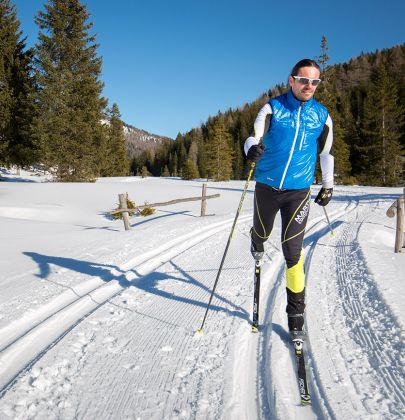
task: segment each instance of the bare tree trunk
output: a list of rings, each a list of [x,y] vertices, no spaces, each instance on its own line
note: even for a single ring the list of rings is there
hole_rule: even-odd
[[[382,156],[383,176],[383,185],[386,185],[386,149],[387,145],[386,144],[385,125],[385,109],[383,105],[382,114],[382,141],[383,145],[382,149]]]

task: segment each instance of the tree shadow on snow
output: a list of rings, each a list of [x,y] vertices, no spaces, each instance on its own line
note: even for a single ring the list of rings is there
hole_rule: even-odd
[[[153,217],[149,216],[136,216],[130,217],[130,222],[135,221],[135,223],[130,223],[130,226],[133,227],[144,224],[157,219],[166,218],[171,216],[182,215],[190,217],[199,217],[199,216],[191,214],[191,211],[187,210],[183,211],[175,211],[161,210],[157,210],[155,215]],[[111,221],[115,221],[115,220],[110,212],[101,212],[97,214],[102,216]],[[142,219],[141,221],[137,222],[137,220]],[[156,214],[161,213],[163,214]]]
[[[70,258],[45,255],[34,252],[23,252],[23,254],[31,258],[38,264],[39,272],[36,277],[46,280],[57,285],[71,290],[76,294],[73,286],[69,286],[55,280],[49,278],[51,273],[51,265],[93,277],[99,278],[105,282],[109,282],[113,280],[117,281],[122,288],[134,287],[147,293],[166,299],[192,305],[197,307],[206,308],[210,294],[212,289],[202,283],[171,261],[169,262],[180,276],[176,276],[171,274],[157,271],[152,272],[143,276],[135,270],[124,271],[115,265],[97,263]],[[199,301],[189,297],[177,295],[162,289],[164,281],[174,281],[183,283],[186,285],[202,289],[206,294],[207,299],[203,301]],[[224,312],[230,315],[244,319],[249,319],[249,314],[242,308],[233,303],[219,294],[215,292],[214,297],[225,305],[211,304],[210,311]],[[130,281],[125,276],[131,272],[135,274],[136,278]]]
[[[75,225],[82,228],[85,230],[105,230],[115,232],[119,232],[123,229],[113,228],[110,226],[88,226],[82,225],[78,224],[80,225]]]
[[[38,265],[40,272],[35,276],[42,279],[49,280],[48,278],[51,273],[50,265],[56,266],[87,275],[101,278],[103,281],[108,282],[112,280],[118,280],[123,287],[127,287],[130,283],[125,277],[123,272],[120,276],[114,275],[111,271],[115,269],[122,272],[116,266],[112,265],[96,263],[68,258],[44,255],[33,252],[23,252],[23,254],[33,259]],[[62,286],[64,284],[56,283]]]
[[[188,213],[192,213],[189,210],[185,211],[179,211],[177,212],[165,210],[159,210],[156,212],[164,214],[156,215],[153,217],[148,217],[147,219],[143,218],[144,220],[131,224],[131,227],[135,227],[149,222],[155,220],[172,216],[181,215],[191,217],[198,217],[198,216]]]

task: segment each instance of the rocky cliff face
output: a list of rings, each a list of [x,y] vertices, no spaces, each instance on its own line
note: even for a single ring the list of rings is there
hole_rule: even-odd
[[[161,145],[163,142],[174,140],[170,138],[153,134],[146,131],[132,126],[124,123],[124,132],[126,140],[127,147],[130,158],[137,156],[144,151],[150,149],[154,149]]]

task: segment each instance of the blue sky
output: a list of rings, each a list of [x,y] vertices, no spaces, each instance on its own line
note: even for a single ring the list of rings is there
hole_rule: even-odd
[[[362,53],[387,48],[405,42],[404,18],[405,14],[405,0],[393,0],[384,3],[378,0],[301,1],[247,0],[117,0],[83,0],[91,14],[90,20],[94,25],[91,33],[95,33],[99,44],[98,54],[103,58],[102,80],[105,84],[104,93],[110,104],[117,102],[125,122],[153,133],[175,138],[178,132],[184,133],[206,121],[209,116],[252,101],[276,84],[285,81],[293,64],[302,58],[315,58],[320,52],[321,35],[327,36],[331,64],[344,62]],[[12,0],[17,7],[17,12],[28,46],[35,45],[38,30],[33,18],[39,10],[44,10],[45,0]]]

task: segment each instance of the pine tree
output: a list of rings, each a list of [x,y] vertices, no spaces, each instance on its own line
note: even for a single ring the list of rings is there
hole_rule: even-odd
[[[177,154],[174,154],[173,159],[173,163],[172,168],[173,166],[172,172],[172,176],[177,177],[178,175],[178,161]]]
[[[19,29],[20,25],[16,15],[15,6],[11,4],[10,0],[0,0],[0,163],[8,165],[13,164],[20,166],[33,163],[35,159],[35,150],[31,141],[30,125],[35,112],[33,95],[34,87],[33,81],[30,75],[32,54],[32,50],[25,51],[25,40],[19,40],[22,34]]]
[[[38,150],[33,139],[32,124],[36,111],[34,95],[35,93],[34,82],[31,73],[31,66],[33,53],[32,50],[24,51],[25,45],[21,42],[18,47],[13,72],[13,79],[14,107],[12,115],[11,134],[9,145],[9,159],[10,163],[21,167],[35,163],[39,157]]]
[[[162,175],[164,177],[169,177],[170,175],[170,173],[167,165],[166,164],[163,170]]]
[[[179,174],[181,177],[181,170],[184,166],[186,162],[187,158],[187,152],[184,143],[184,141],[178,140],[175,141],[178,142],[178,150],[177,154],[178,158],[178,166]]]
[[[233,151],[231,145],[231,136],[225,126],[224,118],[221,114],[213,124],[209,138],[206,151],[207,159],[206,165],[208,174],[209,177],[216,181],[226,181],[230,179],[232,174]]]
[[[88,34],[93,24],[87,23],[89,16],[86,6],[81,4],[79,0],[48,0],[44,13],[40,11],[35,21],[40,27],[39,42],[36,47],[35,74],[38,86],[37,100],[39,107],[39,115],[35,122],[37,137],[45,163],[55,170],[58,179],[65,181],[85,181],[94,179],[99,173],[98,162],[99,154],[105,141],[106,129],[102,126],[103,112],[107,102],[101,96],[103,84],[99,80],[101,73],[101,59],[96,56],[97,46],[94,36]]]
[[[10,138],[10,129],[13,104],[13,93],[10,85],[11,75],[11,67],[13,60],[14,51],[18,40],[18,29],[19,25],[16,18],[15,6],[11,4],[9,0],[0,0],[0,38],[1,42],[0,47],[0,163],[4,164],[7,163],[8,145]]]
[[[333,122],[333,152],[334,154],[336,181],[343,182],[350,176],[351,171],[349,146],[345,141],[345,127],[341,115],[338,111],[338,107],[339,95],[336,87],[333,82],[335,78],[335,68],[329,66],[329,61],[327,41],[326,37],[322,35],[321,46],[321,54],[317,59],[322,71],[321,75],[322,81],[316,92],[316,99],[324,105],[328,110]],[[317,168],[317,173],[316,177],[319,178],[319,162]]]
[[[196,141],[192,141],[188,153],[188,159],[189,159],[196,165],[197,165],[198,159],[198,145]]]
[[[143,166],[141,169],[141,177],[144,178],[149,176],[149,172],[146,166]]]
[[[110,120],[109,118],[110,123],[108,133],[108,143],[109,149],[108,158],[110,162],[109,167],[109,172],[108,176],[123,176],[128,175],[129,162],[126,149],[123,124],[118,106],[115,102],[109,112]]]
[[[243,171],[243,163],[242,147],[239,140],[239,137],[237,137],[236,141],[233,146],[233,154],[234,158],[233,163],[233,179],[241,179]]]
[[[189,158],[186,162],[183,168],[182,174],[182,178],[186,180],[190,180],[194,179],[199,178],[199,176],[198,169],[195,163]]]
[[[363,173],[364,178],[368,183],[386,186],[396,186],[402,181],[403,165],[402,156],[404,155],[400,141],[401,133],[401,129],[404,125],[405,119],[405,111],[403,107],[399,105],[398,91],[396,85],[392,80],[388,73],[386,65],[383,61],[379,66],[376,77],[368,90],[366,100],[364,106],[364,117],[362,125],[363,143],[362,149],[363,153],[362,157],[365,173]]]
[[[329,80],[328,76],[327,71],[329,68],[329,62],[330,58],[328,54],[328,50],[329,50],[327,43],[327,39],[325,35],[322,35],[321,42],[321,54],[317,58],[318,63],[321,69],[321,72],[323,76],[323,80],[324,82],[328,82]]]

